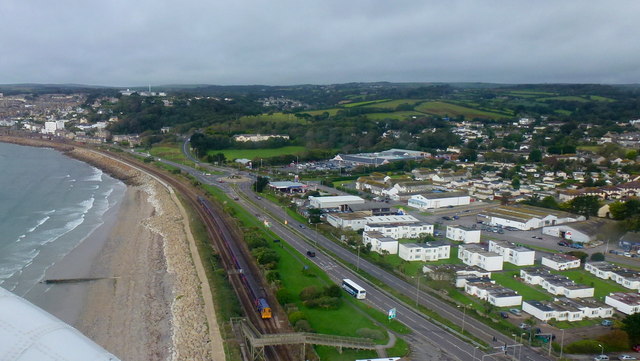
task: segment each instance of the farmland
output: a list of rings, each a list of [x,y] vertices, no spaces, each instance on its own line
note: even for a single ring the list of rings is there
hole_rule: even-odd
[[[416,107],[417,111],[428,114],[453,117],[458,116],[463,116],[470,119],[475,118],[500,119],[508,118],[511,116],[504,114],[484,111],[439,101],[434,101],[430,102],[424,103]]]

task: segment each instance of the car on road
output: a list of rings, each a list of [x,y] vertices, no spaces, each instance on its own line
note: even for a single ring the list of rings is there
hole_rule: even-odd
[[[618,356],[618,360],[637,360],[637,358],[633,356],[625,354],[623,354]]]
[[[315,257],[316,255],[315,251],[308,250],[306,253],[308,257]]]
[[[442,219],[446,220],[450,220],[448,221],[452,220],[452,218],[448,216],[443,216]]]
[[[578,243],[573,243],[569,246],[572,248],[578,249],[582,249],[585,247],[582,244]]]
[[[254,197],[258,200],[259,200],[263,199],[259,196]]]
[[[460,218],[458,215],[454,215],[453,218],[454,219],[456,220]]]
[[[544,239],[540,236],[532,236],[532,238],[537,239],[543,240],[541,239]]]
[[[593,360],[596,361],[608,361],[609,359],[610,358],[606,355],[603,354],[595,356]]]

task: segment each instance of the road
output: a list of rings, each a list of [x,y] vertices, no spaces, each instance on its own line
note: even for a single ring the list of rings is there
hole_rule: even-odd
[[[241,204],[254,214],[261,214],[263,218],[269,220],[272,230],[302,254],[313,247],[317,256],[311,259],[337,283],[344,278],[350,278],[367,288],[367,298],[365,302],[385,313],[392,308],[396,308],[398,321],[403,323],[413,331],[410,335],[401,335],[411,344],[413,360],[457,360],[494,359],[495,347],[507,346],[507,352],[521,359],[539,361],[549,359],[527,347],[518,346],[514,339],[504,336],[472,317],[466,317],[466,313],[430,295],[411,284],[367,261],[295,220],[288,220],[288,225],[283,224],[284,211],[276,205],[264,199],[259,199],[253,192],[249,183],[240,184],[237,188],[228,183],[219,183],[220,175],[206,175],[190,167],[168,161],[161,160],[166,163],[172,165],[193,176],[201,182],[220,187],[231,197],[238,197]],[[471,343],[451,336],[458,333],[443,326],[419,312],[412,306],[398,300],[387,292],[376,287],[350,270],[348,264],[354,265],[374,278],[383,282],[396,291],[416,299],[419,304],[439,314],[459,326],[464,325],[464,329],[491,346],[486,354]],[[209,169],[226,172],[229,170],[206,165]],[[499,355],[505,355],[500,350]]]

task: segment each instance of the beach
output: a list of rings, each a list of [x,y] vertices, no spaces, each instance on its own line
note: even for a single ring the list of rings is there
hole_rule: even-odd
[[[151,176],[91,150],[76,147],[72,149],[66,146],[62,150],[71,157],[85,161],[122,180],[128,185],[120,204],[105,216],[103,224],[70,253],[48,270],[46,278],[98,278],[97,280],[75,284],[53,285],[48,292],[47,308],[122,360],[224,360],[223,346],[211,299],[211,295],[189,228],[185,211],[172,190]],[[51,143],[30,140],[27,145],[52,147]],[[14,144],[21,141],[13,139]]]

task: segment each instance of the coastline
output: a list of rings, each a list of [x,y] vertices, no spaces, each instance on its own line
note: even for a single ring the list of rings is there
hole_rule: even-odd
[[[210,292],[206,279],[202,280],[201,267],[184,210],[172,191],[153,178],[127,165],[91,150],[42,140],[0,136],[0,141],[29,146],[54,148],[73,158],[86,162],[125,182],[127,186],[124,197],[99,227],[61,261],[52,267],[47,275],[59,277],[104,277],[108,278],[80,284],[53,286],[51,303],[61,317],[106,349],[123,360],[225,360],[223,345],[211,301],[205,302],[202,295]]]

